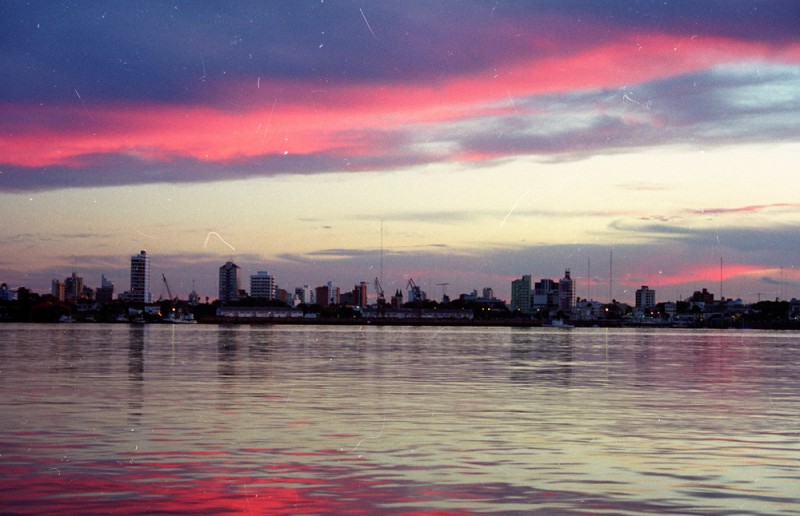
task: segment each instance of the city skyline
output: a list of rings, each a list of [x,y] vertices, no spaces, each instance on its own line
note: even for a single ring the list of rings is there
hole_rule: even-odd
[[[0,93],[0,282],[48,293],[51,281],[74,269],[94,288],[103,274],[121,290],[128,286],[130,253],[143,248],[153,255],[153,297],[163,273],[182,297],[192,290],[215,299],[219,265],[231,259],[247,271],[273,270],[280,286],[324,285],[332,279],[345,288],[379,276],[388,294],[412,279],[438,299],[437,284],[448,282],[449,293],[492,287],[498,298],[510,300],[511,282],[524,274],[556,278],[570,268],[580,297],[632,301],[635,289],[648,284],[663,299],[679,299],[703,288],[742,300],[800,297],[800,200],[793,190],[800,145],[800,13],[795,2],[758,0],[590,3],[566,1],[529,4],[462,2],[302,3],[222,7],[210,2],[151,6],[5,3],[0,9],[3,38],[0,74],[7,79]]]
[[[562,277],[538,275],[534,273],[522,273],[511,281],[508,298],[494,293],[503,290],[491,285],[477,286],[461,292],[448,291],[449,282],[437,283],[423,280],[418,282],[409,277],[405,284],[392,287],[391,291],[382,287],[388,300],[397,290],[405,297],[411,297],[411,285],[423,292],[426,299],[441,302],[446,295],[457,300],[460,296],[479,295],[478,292],[491,292],[491,298],[500,300],[512,308],[520,303],[516,299],[514,284],[528,284],[523,290],[529,298],[522,304],[531,304],[534,296],[534,282],[547,282],[553,290],[561,296],[559,284],[567,280],[569,284],[567,296],[570,300],[570,307],[577,299],[605,303],[617,302],[637,306],[641,304],[651,306],[657,303],[685,301],[701,292],[715,296],[719,300],[741,301],[751,303],[772,299],[769,292],[753,292],[755,299],[736,295],[724,296],[721,268],[719,291],[714,290],[714,286],[702,286],[673,298],[657,295],[659,288],[643,284],[630,291],[625,290],[620,298],[614,297],[613,283],[604,285],[594,284],[595,290],[589,285],[581,285],[575,281],[570,269],[566,267]],[[207,297],[211,300],[236,301],[241,291],[247,296],[277,299],[278,290],[284,290],[290,300],[298,290],[313,291],[320,288],[335,288],[337,292],[347,293],[349,286],[333,278],[319,284],[307,283],[289,285],[281,283],[279,278],[262,269],[247,269],[229,259],[214,270],[218,277],[215,290],[221,295]],[[189,292],[171,291],[165,272],[155,272],[164,280],[153,283],[150,278],[152,274],[151,257],[145,249],[136,254],[130,257],[128,290],[124,288],[126,284],[116,284],[101,273],[99,287],[111,288],[115,298],[137,302],[152,303],[175,298],[183,300],[205,298],[193,289]],[[97,291],[96,287],[74,268],[64,281],[57,277],[52,278],[48,289],[40,290],[39,294],[52,294],[60,299],[77,298],[84,287]],[[362,279],[354,282],[354,289],[365,289],[368,305],[376,304],[378,295],[373,282]],[[774,299],[784,301],[794,300],[794,296],[785,297],[782,288]],[[271,291],[271,295],[259,295],[252,292],[254,285],[259,292]],[[564,301],[560,298],[554,302],[562,306]],[[63,291],[58,295],[54,294],[56,287]],[[38,290],[20,285],[33,291]],[[643,291],[645,297],[639,298]]]

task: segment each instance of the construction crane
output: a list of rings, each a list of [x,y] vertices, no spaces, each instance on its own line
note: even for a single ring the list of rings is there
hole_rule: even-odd
[[[164,273],[162,273],[162,279],[166,289],[169,297],[167,298],[171,301],[173,301],[177,299],[174,297],[166,277]]]

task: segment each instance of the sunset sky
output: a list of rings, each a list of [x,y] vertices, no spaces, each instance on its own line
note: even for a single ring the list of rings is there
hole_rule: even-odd
[[[129,289],[130,256],[145,248],[152,257],[152,296],[166,295],[159,279],[165,273],[173,290],[184,299],[191,289],[215,299],[219,266],[232,257],[248,276],[267,269],[286,290],[332,282],[344,291],[381,275],[385,291],[404,290],[410,277],[434,298],[490,287],[508,301],[511,281],[523,275],[557,279],[570,267],[580,297],[633,302],[634,290],[644,283],[657,290],[657,301],[686,297],[702,288],[746,301],[800,296],[800,2],[782,0],[454,2],[319,0],[303,2],[3,2],[0,18],[0,282],[48,293],[51,280],[77,272],[93,288],[105,273],[119,292]]]

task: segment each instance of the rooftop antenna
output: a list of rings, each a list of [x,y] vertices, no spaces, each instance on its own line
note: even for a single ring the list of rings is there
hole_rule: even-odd
[[[381,283],[382,285],[384,280],[383,275],[383,250],[384,246],[383,241],[383,220],[381,217],[380,222],[380,268],[379,270]]]
[[[719,287],[720,293],[720,300],[724,300],[723,291],[723,259],[724,258],[720,257],[720,271],[719,275],[720,281],[720,289]]]

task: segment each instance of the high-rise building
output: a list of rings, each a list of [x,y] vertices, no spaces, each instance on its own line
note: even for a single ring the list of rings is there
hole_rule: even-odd
[[[559,283],[551,279],[543,278],[539,281],[534,283],[532,305],[534,310],[542,310],[546,311],[557,310],[559,305]]]
[[[643,286],[635,291],[635,307],[644,309],[654,307],[656,303],[655,302],[655,290],[651,290],[648,286]]]
[[[250,276],[250,296],[256,298],[261,298],[271,300],[276,298],[277,286],[274,278],[266,271],[258,271],[257,274]]]
[[[151,303],[150,282],[150,259],[145,250],[141,250],[139,254],[131,257],[130,286],[130,300],[136,302],[147,303]]]
[[[113,300],[114,284],[107,279],[104,275],[101,275],[101,285],[96,291],[96,302],[103,304],[110,304]]]
[[[330,303],[329,290],[329,286],[321,286],[315,288],[315,295],[316,303],[323,307],[327,307]]]
[[[531,290],[531,275],[525,275],[520,279],[512,281],[511,294],[511,311],[516,311],[518,310],[524,313],[530,312],[532,307]]]
[[[72,272],[71,276],[65,279],[65,285],[66,299],[72,301],[76,301],[81,298],[84,289],[83,278],[79,276],[74,272]]]
[[[309,305],[314,303],[314,291],[307,285],[303,285],[303,287],[299,287],[295,288],[295,298],[297,299],[298,303],[307,304]]]
[[[219,268],[219,299],[222,303],[238,301],[241,282],[241,268],[231,261],[229,261]]]
[[[280,288],[276,288],[275,292],[275,299],[284,303],[290,304],[292,300],[289,295],[289,292],[285,289]]]
[[[571,313],[575,304],[575,283],[571,278],[570,269],[566,269],[564,278],[561,279],[558,285],[559,301],[559,309],[566,313]]]
[[[330,281],[327,283],[328,293],[328,303],[332,305],[336,305],[340,304],[340,288],[332,286],[334,285]]]
[[[65,283],[57,279],[53,279],[51,283],[51,293],[53,297],[62,302],[66,301],[66,287]]]
[[[367,307],[367,283],[362,281],[357,285],[354,286],[353,294],[354,300],[354,305],[361,307]]]

